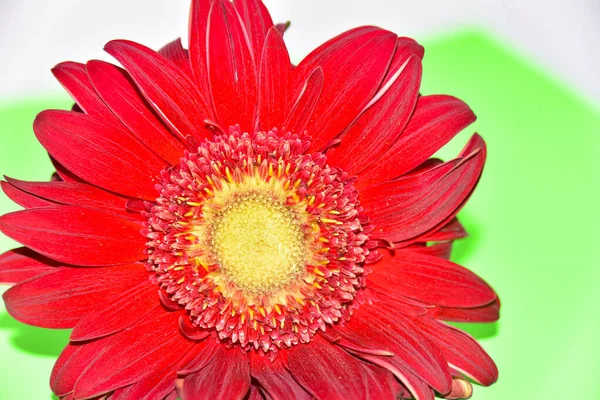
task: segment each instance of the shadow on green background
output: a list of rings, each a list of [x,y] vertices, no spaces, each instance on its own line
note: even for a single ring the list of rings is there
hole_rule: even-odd
[[[19,351],[35,355],[43,356],[58,357],[69,340],[70,330],[56,330],[40,328],[27,325],[20,322],[11,317],[7,312],[0,313],[0,331],[4,331],[8,332],[10,342],[13,347]]]
[[[562,396],[572,399],[600,399],[600,374],[597,308],[600,279],[598,243],[600,176],[597,161],[600,150],[600,116],[597,106],[585,102],[567,86],[487,35],[474,30],[437,38],[424,43],[426,49],[422,90],[423,94],[448,93],[466,101],[478,116],[478,121],[454,139],[439,155],[446,159],[455,156],[474,131],[480,132],[488,144],[488,161],[479,187],[459,217],[471,236],[456,243],[452,258],[479,274],[497,290],[502,301],[501,320],[495,324],[457,324],[477,338],[498,364],[500,375],[498,383],[489,388],[476,387],[474,397],[479,400],[552,399]],[[0,398],[48,399],[48,380],[54,359],[68,339],[68,332],[31,328],[13,321],[5,314],[0,314]],[[36,142],[31,127],[35,114],[45,108],[69,108],[71,103],[64,95],[58,99],[0,106],[0,173],[27,180],[47,180],[52,170],[44,151]],[[18,208],[0,196],[0,210],[4,213]],[[15,242],[0,237],[1,249],[13,248]]]

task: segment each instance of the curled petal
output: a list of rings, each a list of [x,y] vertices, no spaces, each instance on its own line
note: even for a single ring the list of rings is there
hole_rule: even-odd
[[[316,107],[321,96],[323,85],[323,70],[318,66],[308,77],[305,83],[297,89],[294,98],[295,100],[292,105],[283,125],[285,130],[293,132],[303,133],[307,126],[308,122]]]
[[[0,184],[2,190],[6,195],[10,199],[17,204],[27,209],[31,208],[35,208],[51,206],[56,204],[52,202],[38,197],[24,191],[18,188],[12,184],[6,181],[1,181]]]
[[[47,201],[48,204],[53,205],[59,204],[85,206],[109,209],[116,212],[125,212],[126,199],[105,191],[92,185],[75,182],[56,181],[42,182],[35,182],[23,181],[7,177],[7,182],[15,187],[36,197]]]
[[[271,17],[267,9],[264,5],[261,0],[234,0],[233,4],[243,23],[253,55],[258,67],[260,60],[260,56],[263,51],[263,45],[268,32],[274,25]]]

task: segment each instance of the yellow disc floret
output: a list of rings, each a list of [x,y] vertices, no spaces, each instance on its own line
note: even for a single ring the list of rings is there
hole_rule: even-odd
[[[250,293],[268,293],[283,287],[298,276],[304,268],[306,257],[305,236],[298,217],[295,213],[279,201],[266,193],[256,192],[249,192],[233,200],[221,211],[213,216],[210,238],[210,248],[223,273],[240,288]]]

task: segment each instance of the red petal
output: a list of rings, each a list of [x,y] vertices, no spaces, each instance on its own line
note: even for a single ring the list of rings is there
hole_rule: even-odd
[[[50,208],[42,208],[20,211],[3,215],[0,219],[0,230],[8,236],[20,242],[41,254],[64,263],[90,266],[122,264],[143,259],[146,239],[141,234],[142,224],[116,215],[89,208],[74,206],[58,206]]]
[[[55,159],[50,155],[50,159],[56,171],[56,174],[59,176],[60,180],[68,182],[73,182],[86,183],[84,180],[78,177],[61,164]]]
[[[102,119],[106,122],[111,123],[118,127],[122,126],[119,121],[98,95],[91,83],[86,70],[86,65],[73,62],[62,62],[52,69],[53,74],[77,103],[78,106],[87,114]]]
[[[367,169],[360,174],[358,182],[360,187],[364,187],[398,177],[415,168],[425,161],[459,132],[475,121],[476,117],[468,106],[463,102],[450,96],[441,95],[421,96],[417,102],[414,113],[399,139]]]
[[[434,400],[434,392],[427,384],[410,372],[399,367],[397,363],[393,363],[388,357],[379,357],[371,355],[360,355],[360,357],[372,363],[388,370],[401,382],[401,387],[402,389],[406,388],[402,398],[413,398],[416,400]]]
[[[178,303],[179,302],[173,300],[164,290],[159,290],[158,294],[162,305],[167,309],[171,311],[175,311],[182,310],[184,307]]]
[[[328,41],[309,54],[294,70],[296,88],[302,85],[315,68],[322,67],[324,74],[324,89],[317,108],[306,129],[313,138],[311,150],[320,150],[339,134],[353,121],[369,102],[378,89],[390,64],[396,45],[397,36],[391,32],[373,27],[361,27],[346,32]]]
[[[179,326],[181,334],[187,338],[193,341],[198,341],[206,339],[210,335],[211,331],[202,329],[191,323],[189,315],[182,315],[179,320]],[[160,291],[161,296],[161,300],[164,305],[164,296],[162,295],[163,291]]]
[[[178,375],[188,375],[199,371],[211,362],[217,353],[221,349],[222,345],[214,340],[210,339],[195,344],[193,349],[196,356],[189,360],[187,363],[183,364],[180,370],[178,370]]]
[[[362,201],[366,213],[375,227],[373,238],[380,238],[392,242],[399,242],[409,240],[441,224],[445,224],[454,217],[474,189],[481,174],[485,160],[485,147],[463,158],[456,159],[418,174],[410,175],[394,181],[371,187],[361,191]]]
[[[399,137],[412,115],[417,99],[421,80],[422,68],[420,59],[414,55],[398,49],[405,57],[395,56],[391,68],[392,73],[374,98],[379,98],[371,107],[366,110],[343,136],[340,146],[331,149],[326,155],[331,165],[338,166],[351,175],[357,174],[379,158]]]
[[[118,335],[114,335],[87,343],[79,344],[68,344],[58,358],[53,368],[50,380],[50,386],[52,390],[57,396],[61,397],[72,392],[76,382],[82,373],[102,352],[105,348],[115,341]]]
[[[462,322],[496,322],[499,318],[500,301],[497,297],[493,302],[487,305],[479,307],[471,308],[436,307],[428,310],[428,314],[437,319],[449,321]]]
[[[464,159],[468,159],[482,152],[484,153],[481,157],[480,163],[482,168],[485,161],[485,155],[486,151],[485,144],[482,137],[477,134],[474,134],[463,150],[458,156]],[[455,218],[457,214],[467,202],[472,194],[481,174],[479,175],[472,185],[471,191],[467,193],[462,201],[454,211],[440,222],[423,234],[413,240],[414,241],[420,241],[422,237],[427,237],[433,233],[441,229],[452,222]],[[395,243],[400,247],[407,244],[407,242],[402,243]],[[467,181],[471,180],[471,177],[465,177]]]
[[[426,246],[421,244],[413,245],[403,248],[403,250],[408,250],[422,254],[443,258],[448,260],[450,259],[453,242],[449,241],[447,242],[437,243],[430,245]]]
[[[186,377],[184,382],[183,391],[184,395],[182,397],[188,399],[196,399],[200,398],[229,400],[244,399],[250,388],[250,371],[248,359],[248,355],[242,353],[239,348],[226,349],[222,344],[219,350],[211,362],[201,370]]]
[[[261,0],[233,0],[233,4],[242,20],[253,54],[258,66],[263,49],[263,45],[268,32],[274,25],[271,17],[267,9],[264,5]]]
[[[208,69],[211,91],[218,119],[224,128],[239,124],[244,132],[254,132],[253,123],[256,111],[257,95],[256,67],[239,17],[231,2],[224,0],[213,0],[209,16],[208,39]]]
[[[402,250],[396,252],[391,258],[384,253],[383,259],[376,264],[372,265],[373,273],[368,276],[369,280],[379,287],[429,304],[450,307],[479,307],[493,302],[496,298],[494,290],[475,274],[460,265],[440,258]]]
[[[296,381],[315,397],[319,399],[343,399],[354,398],[359,399],[368,398],[368,375],[361,365],[362,361],[348,354],[336,345],[331,344],[317,335],[313,337],[310,343],[295,346],[289,350],[289,369]],[[378,384],[373,382],[369,384]]]
[[[392,373],[388,369],[369,363],[362,363],[361,365],[365,373],[365,384],[367,388],[369,399],[397,399],[401,391],[399,386]]]
[[[141,381],[128,387],[115,391],[114,395],[109,398],[112,400],[149,400],[162,399],[164,400],[175,391],[175,382],[177,378],[176,368],[183,360],[188,358],[189,354],[183,354],[181,359],[164,371],[160,371]],[[120,392],[118,397],[116,392]],[[176,396],[172,398],[176,400]]]
[[[288,52],[285,44],[281,35],[275,28],[271,28],[266,38],[260,64],[258,109],[259,107],[259,127],[261,130],[268,131],[275,127],[282,128],[284,120],[288,113],[289,99],[291,96],[291,90],[292,68]]]
[[[188,51],[184,49],[181,42],[181,38],[178,38],[159,49],[158,53],[166,58],[172,62],[176,65],[190,77],[190,79],[193,79],[193,74],[191,69]]]
[[[202,96],[194,84],[178,66],[154,51],[144,46],[130,41],[119,40],[110,42],[105,46],[105,50],[119,61],[129,73],[148,101],[161,117],[182,139],[190,135],[198,139],[206,138],[209,132],[205,128],[204,119],[211,116],[209,104]]]
[[[411,238],[426,231],[428,227],[423,228],[421,224],[424,219],[429,216],[427,206],[435,201],[436,189],[445,178],[460,165],[460,159],[455,159],[422,172],[405,176],[396,180],[369,187],[360,191],[361,202],[375,227],[374,237],[382,238],[390,242]],[[440,221],[435,221],[430,223],[429,227],[433,226]]]
[[[183,145],[163,124],[139,91],[127,72],[111,64],[101,61],[90,61],[87,65],[88,73],[93,84],[101,97],[133,135],[155,153],[171,164],[177,164],[185,149]]]
[[[189,49],[190,63],[197,87],[204,98],[208,99],[212,107],[208,77],[207,60],[207,35],[209,12],[212,4],[212,0],[192,0],[191,5],[189,27]]]
[[[148,275],[143,266],[139,264],[98,269],[82,268],[59,267],[44,274],[22,282],[7,290],[3,295],[7,310],[14,318],[31,325],[50,328],[72,328],[82,317],[101,308],[111,301],[119,297],[122,292],[126,291],[147,279]]]
[[[129,196],[153,200],[158,196],[154,186],[158,174],[167,165],[127,132],[106,124],[101,120],[77,113],[65,111],[48,110],[39,114],[34,123],[34,130],[38,139],[51,155],[71,171],[87,181],[111,191]]]
[[[295,99],[285,120],[283,130],[300,134],[304,132],[307,125],[317,105],[322,92],[324,75],[321,68],[317,67],[309,76],[303,86],[297,88],[296,93],[293,98]]]
[[[40,198],[32,195],[23,191],[6,181],[1,181],[0,185],[4,193],[14,202],[23,207],[28,209],[33,208],[45,207],[54,205],[55,203]]]
[[[460,239],[468,236],[467,232],[458,219],[455,218],[445,226],[439,230],[419,237],[419,241],[427,242],[450,241]]]
[[[261,393],[260,389],[257,387],[253,385],[252,385],[249,392],[248,397],[247,395],[246,400],[262,400],[266,398],[261,394]]]
[[[394,355],[391,351],[375,348],[370,344],[363,345],[359,343],[361,340],[350,341],[340,336],[337,330],[329,329],[324,332],[320,332],[321,335],[332,343],[340,346],[347,351],[351,353],[372,355],[379,356],[390,357]]]
[[[392,310],[393,304],[384,309],[384,303],[375,303],[371,306],[359,308],[345,325],[336,327],[335,331],[345,339],[356,344],[389,351],[395,354],[391,357],[381,357],[405,375],[408,373],[413,374],[441,393],[447,393],[450,389],[451,384],[450,371],[438,347],[431,341],[419,334],[418,326],[413,323],[415,318],[407,317]],[[402,382],[409,385],[411,382]]]
[[[142,322],[135,325],[131,328],[120,333],[114,342],[104,348],[102,352],[87,368],[82,374],[75,385],[74,394],[76,398],[87,398],[97,396],[110,391],[142,380],[169,367],[179,360],[192,346],[192,342],[187,341],[179,334],[177,324],[180,313],[165,311],[161,308],[157,308]]]
[[[276,399],[291,398],[299,400],[308,399],[312,398],[294,379],[290,373],[286,368],[287,362],[281,361],[285,354],[279,354],[275,360],[271,362],[265,356],[252,351],[250,359],[251,365],[251,376],[256,379],[262,388],[268,393],[271,398]]]
[[[158,296],[158,289],[157,285],[153,284],[147,279],[138,285],[122,293],[119,297],[102,309],[88,315],[80,320],[74,328],[70,337],[71,341],[85,341],[95,339],[121,331],[133,325],[145,317],[156,308],[161,306]]]
[[[83,183],[59,181],[39,182],[31,182],[14,179],[7,177],[7,181],[12,185],[25,192],[43,199],[51,201],[50,205],[56,205],[56,203],[68,205],[76,205],[113,210],[119,212],[125,212],[126,199],[107,192],[97,187]]]
[[[46,272],[53,271],[58,264],[54,261],[46,258],[25,247],[15,248],[0,255],[0,283],[17,283],[42,274]]]
[[[415,55],[422,60],[424,56],[424,48],[418,43],[413,39],[406,37],[398,37],[396,53],[394,55],[394,60],[398,59],[407,58],[411,55]]]
[[[438,343],[445,357],[450,365],[478,383],[487,387],[497,381],[498,375],[498,371],[496,365],[474,338],[458,329],[425,317],[417,319],[420,327],[421,333]]]

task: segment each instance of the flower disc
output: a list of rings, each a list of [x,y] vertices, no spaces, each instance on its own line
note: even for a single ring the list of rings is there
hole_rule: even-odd
[[[247,293],[270,293],[283,287],[299,275],[306,262],[306,236],[301,224],[300,217],[279,200],[259,191],[238,194],[219,212],[208,222],[209,228],[207,234],[209,240],[207,244],[211,251],[210,261],[219,265],[225,277]],[[205,208],[211,207],[205,204]]]
[[[327,166],[325,156],[320,153],[306,155],[307,139],[289,133],[280,137],[276,130],[249,135],[234,127],[230,133],[204,142],[195,154],[187,154],[178,166],[162,173],[161,196],[150,210],[147,235],[148,239],[149,268],[172,299],[189,309],[193,324],[200,330],[216,330],[220,339],[267,351],[309,341],[317,330],[342,319],[349,318],[356,294],[365,284],[364,263],[375,256],[366,247],[368,236],[361,218],[357,192],[347,174]]]

